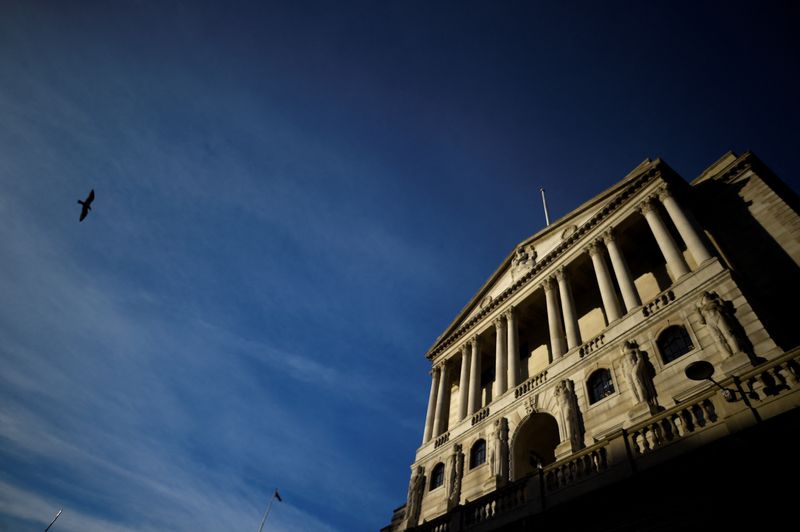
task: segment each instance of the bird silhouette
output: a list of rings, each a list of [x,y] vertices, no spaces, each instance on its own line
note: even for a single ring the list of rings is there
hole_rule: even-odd
[[[78,203],[82,205],[82,208],[79,220],[79,222],[84,220],[88,214],[91,209],[91,204],[95,198],[95,194],[93,189],[92,189],[85,201],[78,200]]]

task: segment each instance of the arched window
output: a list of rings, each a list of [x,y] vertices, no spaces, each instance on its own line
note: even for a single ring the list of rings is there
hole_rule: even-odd
[[[443,485],[444,479],[444,464],[441,462],[435,465],[431,473],[430,490],[432,490],[438,487]]]
[[[681,326],[675,325],[667,328],[660,334],[657,340],[657,345],[663,362],[666,364],[682,356],[692,350],[694,346],[685,328]]]
[[[486,444],[485,440],[481,439],[476,442],[472,447],[470,453],[470,470],[486,462]]]
[[[593,404],[615,392],[610,371],[604,368],[596,371],[589,377],[588,382],[589,404]]]

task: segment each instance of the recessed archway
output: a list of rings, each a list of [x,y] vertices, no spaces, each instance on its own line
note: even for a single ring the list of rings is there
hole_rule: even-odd
[[[511,455],[512,459],[512,479],[519,479],[536,471],[538,462],[545,466],[555,461],[555,450],[560,441],[558,423],[552,415],[545,413],[535,413],[530,416],[520,425],[515,434],[512,443]]]

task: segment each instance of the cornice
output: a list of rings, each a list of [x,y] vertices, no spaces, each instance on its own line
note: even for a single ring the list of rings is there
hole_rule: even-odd
[[[460,327],[442,339],[427,352],[426,357],[432,359],[450,347],[478,325],[487,316],[498,309],[502,304],[526,286],[543,271],[551,266],[590,231],[625,204],[628,200],[653,180],[660,178],[667,180],[667,176],[671,179],[674,173],[670,168],[660,160],[655,160],[652,166],[635,178],[600,210],[548,253],[539,259],[529,272],[494,298],[474,316]]]

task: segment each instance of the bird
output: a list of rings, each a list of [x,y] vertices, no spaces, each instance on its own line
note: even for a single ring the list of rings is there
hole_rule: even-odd
[[[76,201],[82,206],[81,214],[80,215],[79,222],[84,220],[88,214],[91,209],[91,204],[95,198],[95,193],[93,189],[92,189],[84,202],[80,200]]]

